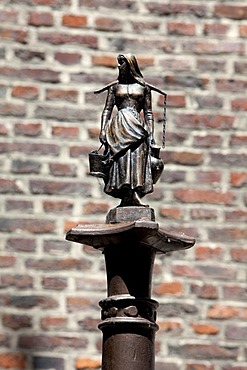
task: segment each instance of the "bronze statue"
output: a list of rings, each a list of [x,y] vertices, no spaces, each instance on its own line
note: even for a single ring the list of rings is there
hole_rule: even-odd
[[[104,192],[114,197],[121,199],[120,207],[131,206],[144,206],[141,202],[141,198],[147,194],[153,192],[153,185],[159,178],[163,169],[163,163],[159,156],[159,148],[155,145],[154,132],[154,122],[152,110],[151,93],[152,89],[166,96],[164,92],[145,82],[141,73],[135,56],[131,54],[122,54],[117,57],[119,73],[118,79],[99,90],[95,91],[96,94],[107,90],[107,97],[101,120],[101,130],[99,139],[105,148],[104,155],[99,155],[97,151],[91,152],[91,174],[104,178],[105,185]],[[104,167],[103,170],[95,169],[97,159],[100,159],[100,165]],[[111,117],[115,105],[118,111],[115,116]]]

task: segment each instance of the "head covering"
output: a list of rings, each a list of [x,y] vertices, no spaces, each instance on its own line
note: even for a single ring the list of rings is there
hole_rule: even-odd
[[[128,54],[120,54],[119,56],[123,57],[129,65],[130,71],[131,76],[136,80],[136,82],[144,86],[145,86],[145,82],[143,78],[143,76],[140,70],[136,59],[134,55],[130,53],[126,53]]]

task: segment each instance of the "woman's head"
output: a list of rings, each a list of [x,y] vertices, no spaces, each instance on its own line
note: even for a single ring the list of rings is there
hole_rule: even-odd
[[[140,70],[136,59],[134,55],[130,53],[127,54],[119,54],[117,58],[118,62],[119,73],[119,77],[123,80],[125,77],[127,81],[128,79],[129,81],[130,77],[136,82],[142,85],[145,85],[142,74]]]

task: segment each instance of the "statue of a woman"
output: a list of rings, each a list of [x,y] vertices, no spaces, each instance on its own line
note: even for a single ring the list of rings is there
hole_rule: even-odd
[[[99,139],[109,153],[110,162],[109,171],[105,179],[105,185],[104,192],[112,196],[121,199],[120,206],[143,206],[140,199],[145,195],[153,191],[154,175],[152,168],[152,159],[154,160],[151,149],[155,146],[154,133],[154,123],[151,100],[151,88],[165,95],[166,94],[145,82],[139,68],[138,64],[134,55],[130,54],[118,55],[118,65],[119,73],[118,80],[95,92],[98,93],[107,89],[108,93],[101,120],[101,131]],[[156,164],[156,171],[159,170],[159,177],[163,169],[161,159]],[[118,111],[115,116],[111,118],[112,112],[115,105]]]

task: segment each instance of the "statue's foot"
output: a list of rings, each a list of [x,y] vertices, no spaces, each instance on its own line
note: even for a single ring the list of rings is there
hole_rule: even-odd
[[[149,205],[146,205],[142,203],[140,198],[136,192],[133,192],[132,200],[133,202],[133,206],[136,206],[149,207]]]

